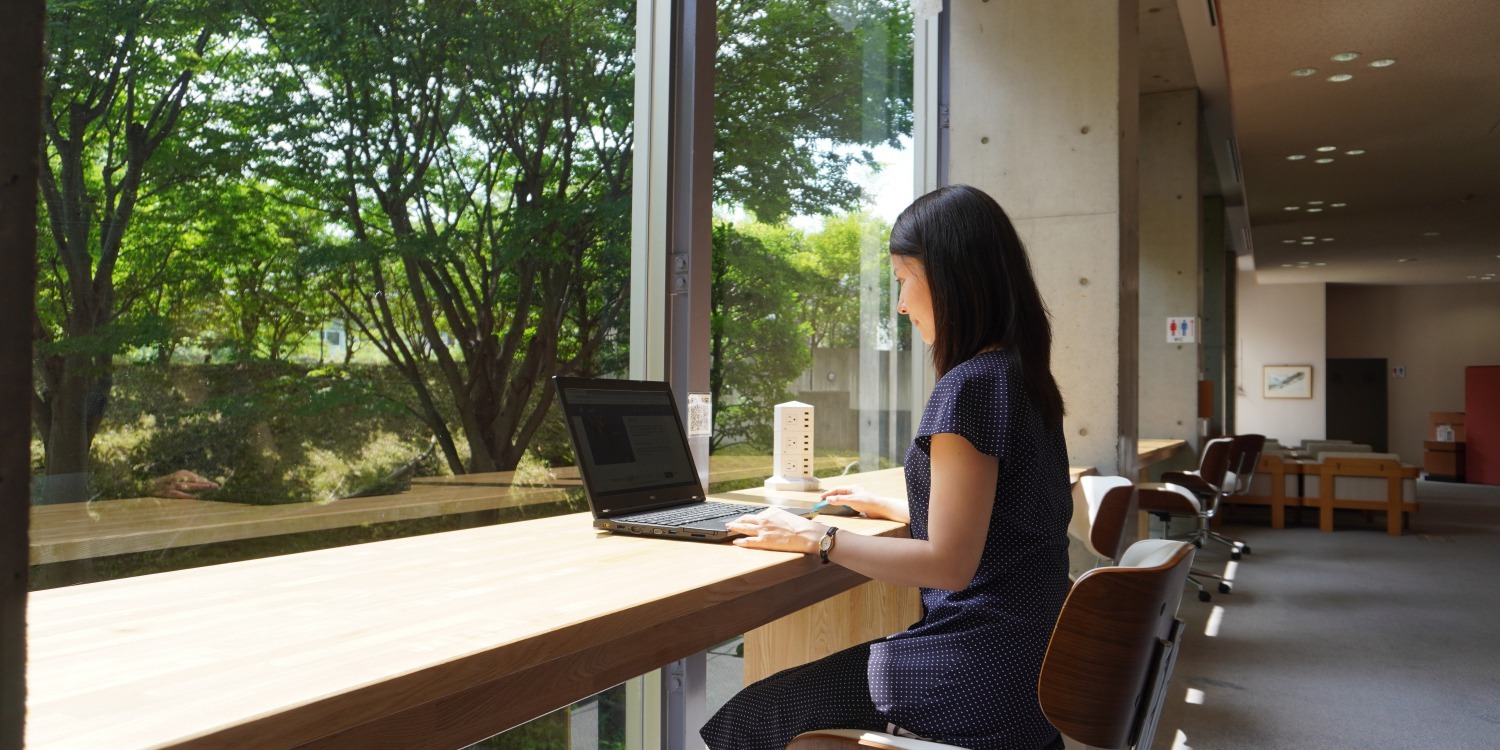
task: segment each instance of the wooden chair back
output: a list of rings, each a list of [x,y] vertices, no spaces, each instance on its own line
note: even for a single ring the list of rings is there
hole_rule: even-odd
[[[1126,551],[1119,566],[1098,568],[1086,572],[1074,584],[1060,614],[1045,657],[1039,682],[1039,701],[1045,716],[1066,736],[1094,748],[1150,747],[1183,625],[1176,615],[1195,549],[1189,543],[1164,540],[1142,540]]]

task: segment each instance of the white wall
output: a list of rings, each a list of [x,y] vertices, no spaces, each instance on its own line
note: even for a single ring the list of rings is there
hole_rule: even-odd
[[[1239,271],[1237,275],[1236,342],[1234,356],[1237,364],[1236,417],[1231,432],[1261,434],[1293,446],[1304,439],[1326,438],[1326,287],[1323,283],[1258,285],[1253,271]],[[1266,399],[1262,397],[1263,369],[1265,365],[1313,365],[1312,399]]]
[[[1329,286],[1327,296],[1328,356],[1332,358],[1386,358],[1389,366],[1404,366],[1406,378],[1388,380],[1388,446],[1408,463],[1421,464],[1422,442],[1427,436],[1429,411],[1464,411],[1464,368],[1473,365],[1500,365],[1500,289],[1491,284],[1433,286]]]

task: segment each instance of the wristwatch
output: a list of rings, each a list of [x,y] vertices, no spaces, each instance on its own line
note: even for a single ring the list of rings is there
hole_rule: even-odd
[[[834,548],[835,540],[835,536],[838,530],[838,527],[829,526],[824,536],[820,539],[818,548],[819,554],[822,564],[827,564],[830,562],[828,556],[830,551]]]

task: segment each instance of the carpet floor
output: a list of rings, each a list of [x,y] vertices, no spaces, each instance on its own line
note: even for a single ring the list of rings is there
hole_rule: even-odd
[[[1500,487],[1422,482],[1417,493],[1421,506],[1403,537],[1386,535],[1382,513],[1366,521],[1358,511],[1339,516],[1334,533],[1318,532],[1315,512],[1309,511],[1299,525],[1275,531],[1248,509],[1219,531],[1245,540],[1254,551],[1235,564],[1217,548],[1200,551],[1195,566],[1216,572],[1227,567],[1234,577],[1234,592],[1202,603],[1186,588],[1180,612],[1188,627],[1153,747],[1158,749],[1227,750],[1233,748],[1500,748]]]

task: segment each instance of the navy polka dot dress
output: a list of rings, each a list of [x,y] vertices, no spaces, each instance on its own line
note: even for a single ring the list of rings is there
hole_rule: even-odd
[[[1047,428],[1025,395],[1018,362],[1012,355],[1000,351],[979,354],[944,375],[930,397],[905,466],[913,538],[927,539],[931,480],[930,439],[935,433],[955,433],[1000,462],[994,508],[978,571],[969,585],[959,592],[921,588],[924,617],[910,629],[771,676],[743,690],[707,723],[700,734],[712,750],[780,750],[796,735],[813,729],[839,728],[893,731],[978,750],[1062,748],[1061,737],[1041,713],[1037,697],[1038,676],[1050,634],[1069,588],[1066,533],[1072,509],[1066,445],[1060,428]]]

